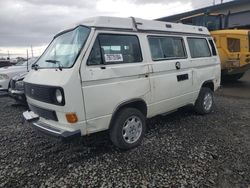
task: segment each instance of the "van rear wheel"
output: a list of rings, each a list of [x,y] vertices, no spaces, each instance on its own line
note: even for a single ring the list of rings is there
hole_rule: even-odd
[[[118,113],[112,126],[110,130],[110,138],[114,145],[121,149],[127,150],[135,147],[139,145],[141,142],[144,136],[146,129],[146,119],[144,115],[138,110],[134,108],[126,108],[124,109],[123,109],[119,112]]]
[[[214,97],[213,92],[210,88],[204,87],[202,87],[199,94],[198,99],[196,100],[194,108],[197,113],[202,115],[209,114],[212,110],[214,106]]]

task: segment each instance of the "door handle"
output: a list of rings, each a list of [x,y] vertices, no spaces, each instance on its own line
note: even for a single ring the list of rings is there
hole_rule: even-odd
[[[187,74],[180,74],[182,75],[177,75],[177,80],[178,82],[182,81],[187,80],[189,79],[189,75]]]
[[[178,71],[181,67],[181,63],[180,62],[176,62],[175,66]]]
[[[106,67],[104,66],[99,67],[102,69],[106,69]]]

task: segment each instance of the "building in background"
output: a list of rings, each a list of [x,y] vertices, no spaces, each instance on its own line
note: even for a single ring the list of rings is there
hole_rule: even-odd
[[[237,0],[229,2],[220,4],[199,9],[175,15],[165,17],[157,19],[157,20],[169,22],[180,22],[186,24],[204,26],[208,28],[210,30],[216,30],[233,28],[244,29],[250,29],[250,0]]]

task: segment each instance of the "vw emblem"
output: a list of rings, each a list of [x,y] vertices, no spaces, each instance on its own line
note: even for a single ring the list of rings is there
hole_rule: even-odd
[[[34,89],[31,89],[31,93],[33,96],[35,92]]]

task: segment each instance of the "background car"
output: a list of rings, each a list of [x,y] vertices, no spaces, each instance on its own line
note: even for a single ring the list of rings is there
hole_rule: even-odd
[[[11,66],[13,65],[9,62],[11,61],[2,61],[1,59],[0,64],[0,69],[2,67]]]
[[[10,82],[11,78],[12,78],[17,75],[20,74],[28,72],[31,68],[32,64],[36,62],[37,58],[32,58],[27,61],[22,61],[18,63],[14,66],[11,66],[0,68],[0,91],[8,91],[9,85],[10,87]]]
[[[25,73],[20,74],[13,77],[10,81],[10,86],[8,92],[9,92],[9,96],[10,96],[15,99],[17,103],[25,105],[27,104],[26,102],[26,98],[24,92],[24,83],[23,81],[25,77],[28,73],[29,72],[25,72]]]

